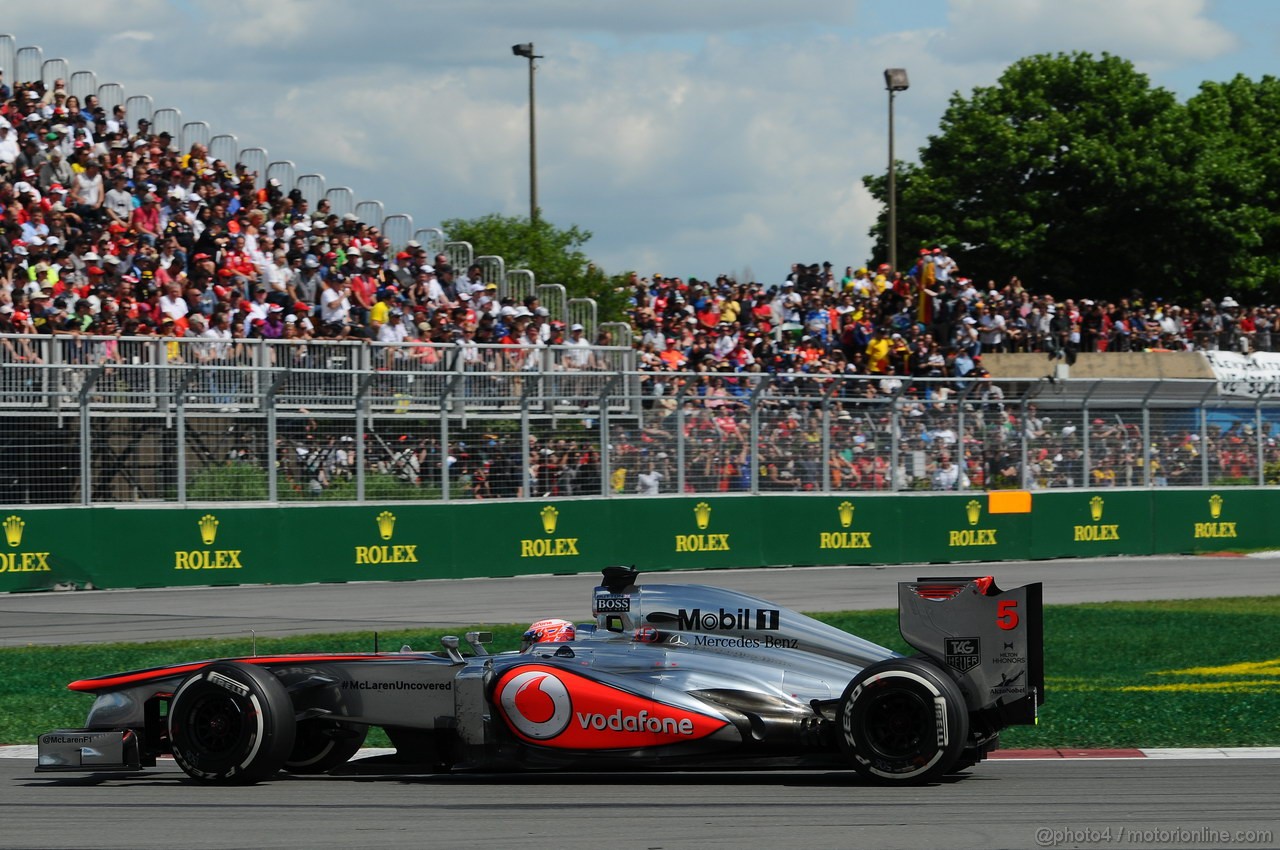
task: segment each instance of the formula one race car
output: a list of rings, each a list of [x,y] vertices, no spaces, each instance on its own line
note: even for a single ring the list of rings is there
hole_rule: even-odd
[[[85,728],[40,735],[37,771],[141,770],[166,753],[195,781],[249,784],[285,772],[398,772],[635,768],[669,769],[803,767],[848,768],[883,783],[921,783],[972,766],[997,746],[999,730],[1009,725],[1034,723],[1043,697],[1041,585],[1000,591],[991,578],[927,578],[899,584],[900,630],[919,655],[906,657],[800,614],[733,591],[709,586],[637,585],[635,569],[609,566],[591,599],[595,623],[577,626],[570,641],[534,644],[523,651],[488,655],[481,632],[466,635],[474,654],[463,655],[457,637],[443,637],[444,651],[254,657],[195,662],[77,681],[69,688],[97,695]],[[372,725],[385,729],[396,753],[351,761]]]

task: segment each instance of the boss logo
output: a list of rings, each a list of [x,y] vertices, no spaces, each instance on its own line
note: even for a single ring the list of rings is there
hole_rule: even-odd
[[[630,612],[631,608],[630,601],[630,597],[625,595],[607,595],[594,597],[595,609],[596,613],[617,613]]]

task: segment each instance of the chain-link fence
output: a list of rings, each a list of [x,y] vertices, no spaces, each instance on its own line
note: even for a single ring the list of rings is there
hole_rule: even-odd
[[[75,504],[503,499],[612,495],[1264,485],[1280,483],[1280,400],[1220,395],[1217,382],[1190,380],[917,380],[755,373],[634,371],[630,348],[403,346],[342,342],[237,344],[221,352],[209,341],[70,338],[6,339],[0,349],[0,413],[8,459],[0,479],[0,501],[10,504]]]

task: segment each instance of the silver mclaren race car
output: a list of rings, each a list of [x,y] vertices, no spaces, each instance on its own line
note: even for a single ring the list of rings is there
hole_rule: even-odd
[[[284,772],[408,773],[566,769],[849,768],[878,783],[920,783],[970,767],[996,747],[1003,727],[1035,722],[1043,694],[1041,585],[1000,591],[991,578],[929,578],[899,584],[900,630],[919,655],[905,656],[767,601],[712,586],[638,584],[635,569],[609,566],[591,596],[594,623],[578,625],[551,642],[536,642],[519,652],[487,654],[484,633],[469,633],[464,641],[445,636],[442,651],[268,656],[200,661],[76,681],[69,688],[97,696],[84,727],[40,735],[37,771],[138,771],[167,754],[195,781],[250,784]],[[384,729],[396,752],[353,760],[371,726]]]

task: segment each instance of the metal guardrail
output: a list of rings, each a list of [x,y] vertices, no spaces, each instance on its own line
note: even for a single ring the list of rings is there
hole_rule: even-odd
[[[548,394],[558,398],[561,391],[552,389],[558,372],[623,372],[635,370],[635,350],[622,347],[545,347],[466,344],[386,343],[358,340],[275,340],[67,335],[49,336],[0,335],[0,413],[63,410],[74,404],[88,374],[100,376],[96,386],[83,402],[96,411],[150,410],[168,411],[178,404],[173,394],[180,385],[186,394],[183,403],[189,410],[260,411],[268,403],[350,411],[355,406],[354,394],[368,375],[379,376],[380,385],[412,391],[410,396],[396,393],[398,409],[440,410],[438,396],[457,374],[476,392],[460,392],[457,398],[488,408],[515,407],[521,402],[523,379],[530,374],[548,375]],[[604,378],[578,387],[578,395],[596,396]],[[267,388],[279,384],[274,399],[266,399]],[[182,383],[191,372],[200,377]],[[289,377],[280,384],[280,371]]]

